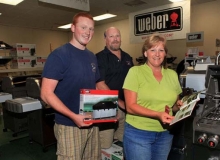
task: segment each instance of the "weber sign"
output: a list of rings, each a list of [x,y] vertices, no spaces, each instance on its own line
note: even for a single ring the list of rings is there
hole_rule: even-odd
[[[186,42],[203,42],[204,38],[204,32],[202,31],[203,32],[199,32],[187,33],[186,36]]]
[[[182,30],[182,22],[183,24],[182,17],[182,7],[175,7],[177,8],[173,8],[162,10],[149,13],[137,15],[134,17],[134,21],[135,35],[145,35],[150,34],[153,32],[158,32],[163,33],[161,32],[177,31]]]
[[[129,14],[130,38],[130,42],[133,43],[141,43],[145,41],[147,37],[154,33],[159,33],[163,36],[166,37],[167,40],[184,39],[186,38],[186,33],[190,33],[190,16],[191,10],[190,12],[191,5],[190,7],[190,2],[189,0],[181,2],[173,3],[153,8],[146,9],[141,11],[135,12]]]

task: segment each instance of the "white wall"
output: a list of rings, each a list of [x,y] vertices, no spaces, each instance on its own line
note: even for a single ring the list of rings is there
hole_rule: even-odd
[[[220,22],[219,18],[220,12],[220,0],[215,0],[215,1],[199,4],[201,5],[196,5],[192,7],[191,16],[191,32],[202,31],[204,31],[204,42],[202,46],[199,46],[199,49],[205,53],[205,55],[210,55],[214,56],[215,55],[215,51],[220,50],[219,48],[216,48],[215,43],[216,38],[220,39]]]
[[[69,41],[69,36],[68,32],[53,31],[47,30],[32,29],[24,28],[12,27],[8,26],[4,26],[0,25],[0,40],[11,45],[16,44],[14,43],[19,43],[36,44],[36,55],[43,56],[48,56],[50,52],[50,49],[54,49]]]

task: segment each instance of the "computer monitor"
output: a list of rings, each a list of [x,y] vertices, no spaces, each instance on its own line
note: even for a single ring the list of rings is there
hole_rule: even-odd
[[[220,66],[218,65],[208,65],[206,72],[205,81],[205,87],[208,88],[209,88],[209,85],[213,85],[215,84],[210,84],[212,81],[212,79],[219,79],[218,81],[218,85],[220,81]],[[214,89],[216,87],[215,85]],[[218,90],[219,92],[219,87]],[[220,86],[219,84],[218,86]]]

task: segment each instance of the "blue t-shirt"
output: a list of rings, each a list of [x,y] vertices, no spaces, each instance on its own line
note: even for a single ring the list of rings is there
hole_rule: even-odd
[[[58,83],[56,87],[54,92],[63,103],[72,111],[77,114],[79,113],[80,89],[96,89],[96,82],[100,77],[96,58],[94,54],[87,49],[81,50],[75,47],[69,43],[68,43],[53,51],[48,57],[43,70],[42,77],[58,80]],[[76,126],[72,120],[58,112],[55,112],[55,123],[61,124],[69,126]]]

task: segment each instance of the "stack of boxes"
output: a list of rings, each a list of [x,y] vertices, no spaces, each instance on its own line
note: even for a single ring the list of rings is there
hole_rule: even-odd
[[[11,62],[10,68],[14,69],[21,68],[31,68],[36,67],[34,68],[40,67],[44,67],[44,65],[46,61],[46,57],[37,57],[36,54],[36,44],[28,44],[16,43],[13,49],[9,53],[13,58]]]

